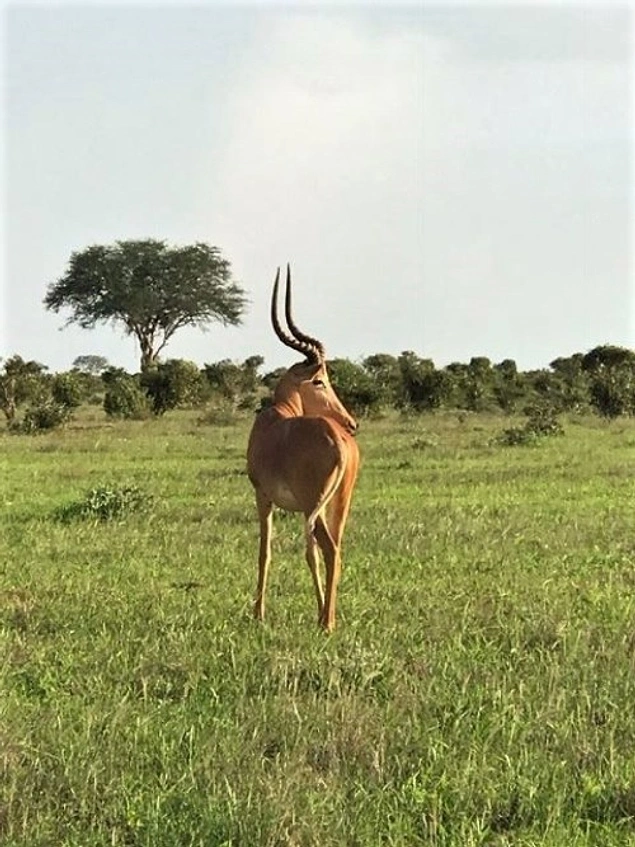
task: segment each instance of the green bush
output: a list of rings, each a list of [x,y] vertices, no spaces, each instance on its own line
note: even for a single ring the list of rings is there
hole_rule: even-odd
[[[543,436],[564,435],[564,429],[558,418],[556,410],[550,407],[538,406],[527,409],[528,420],[525,425],[526,429],[532,432],[537,436]]]
[[[134,377],[127,374],[117,374],[106,380],[106,389],[103,404],[104,410],[108,416],[129,419],[143,419],[149,416],[151,410],[149,399]]]
[[[506,428],[497,436],[493,439],[493,443],[504,446],[513,446],[533,444],[538,440],[537,434],[529,429],[525,426]]]
[[[41,403],[48,393],[46,387],[46,366],[34,361],[24,361],[20,355],[14,355],[5,361],[0,372],[0,408],[5,416],[10,428],[16,431],[15,419],[18,408],[23,404],[28,402],[33,405]]]
[[[505,429],[494,439],[495,443],[505,446],[511,446],[532,444],[545,437],[564,434],[564,429],[557,417],[555,410],[547,407],[535,407],[527,410],[528,419],[522,426]]]
[[[621,372],[608,372],[592,378],[590,389],[591,405],[597,414],[610,420],[623,415],[632,414],[635,410],[635,379],[625,370]]]
[[[209,393],[205,378],[195,363],[186,360],[176,359],[171,359],[143,373],[140,379],[141,385],[149,397],[153,412],[158,415],[180,406],[195,406],[199,404],[204,396],[205,392]]]
[[[201,426],[207,425],[220,426],[230,426],[236,423],[239,416],[236,410],[230,400],[219,398],[210,402],[206,407],[202,415],[197,418],[197,424]]]
[[[85,381],[79,373],[68,372],[55,374],[51,380],[51,392],[53,399],[56,403],[69,409],[73,409],[79,407],[84,400],[87,399],[87,394]]]
[[[329,377],[333,387],[343,404],[353,415],[362,416],[378,413],[382,406],[385,397],[380,386],[373,379],[363,367],[346,359],[333,359],[328,364]]]
[[[234,409],[250,410],[254,411],[257,407],[261,386],[269,387],[266,376],[261,380],[257,372],[264,362],[262,356],[253,356],[238,364],[227,359],[209,364],[205,364],[202,373],[209,390],[217,397],[231,403]],[[281,374],[285,370],[280,368]]]
[[[68,504],[58,511],[57,516],[62,520],[67,521],[73,519],[89,519],[103,521],[121,519],[134,512],[147,510],[151,504],[153,498],[137,486],[132,484],[121,486],[102,485],[91,489],[87,492],[82,500]]]
[[[60,427],[70,419],[72,410],[67,406],[49,399],[29,407],[21,421],[14,420],[10,423],[9,430],[15,434],[35,434]]]

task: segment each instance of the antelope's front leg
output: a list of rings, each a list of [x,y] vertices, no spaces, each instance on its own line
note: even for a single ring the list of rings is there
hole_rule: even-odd
[[[260,536],[257,590],[253,610],[253,614],[256,619],[262,621],[265,614],[265,596],[267,579],[271,557],[272,513],[273,507],[271,501],[259,492],[256,492],[256,498],[260,527]]]

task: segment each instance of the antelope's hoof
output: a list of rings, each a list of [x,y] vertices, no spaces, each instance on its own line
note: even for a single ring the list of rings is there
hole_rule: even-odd
[[[334,631],[335,627],[335,621],[329,622],[324,619],[325,618],[320,617],[318,621],[319,627],[323,630],[325,634],[330,634]]]

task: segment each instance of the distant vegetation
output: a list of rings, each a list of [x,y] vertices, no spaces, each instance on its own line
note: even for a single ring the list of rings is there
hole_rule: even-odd
[[[471,413],[523,414],[543,418],[569,412],[594,413],[606,419],[635,415],[635,353],[627,348],[603,344],[584,354],[579,353],[555,359],[548,368],[521,372],[511,358],[495,364],[485,357],[472,357],[468,363],[456,362],[438,369],[432,361],[407,350],[396,356],[379,352],[357,363],[346,359],[331,359],[328,371],[339,395],[356,416],[377,416],[393,410],[412,415],[440,410],[454,410]],[[0,407],[11,430],[33,432],[62,425],[79,405],[101,405],[109,417],[136,419],[159,415],[176,408],[202,409],[205,414],[229,419],[239,411],[253,412],[270,402],[271,392],[283,369],[263,373],[264,358],[256,355],[238,363],[226,359],[200,366],[179,358],[156,362],[135,375],[109,365],[103,357],[87,355],[78,357],[71,372],[51,374],[45,365],[15,355],[0,363]]]
[[[93,354],[78,357],[69,373],[50,375],[45,365],[13,355],[0,370],[0,406],[11,430],[33,432],[62,425],[80,404],[99,402],[110,417],[141,418],[179,408],[199,408],[226,420],[240,410],[254,411],[266,404],[281,371],[262,373],[263,358],[255,355],[238,364],[226,359],[199,367],[196,363],[175,359],[162,360],[159,356],[177,331],[189,325],[205,329],[215,320],[225,325],[239,325],[247,307],[246,293],[233,278],[230,263],[217,247],[202,243],[175,247],[156,239],[119,241],[109,245],[93,245],[72,253],[64,276],[49,284],[43,303],[48,310],[68,312],[68,322],[89,329],[101,323],[115,323],[137,341],[140,354],[140,373],[131,375]],[[521,372],[512,358],[494,364],[486,356],[473,356],[468,363],[454,362],[443,368],[409,350],[397,356],[379,352],[358,362],[336,358],[329,363],[330,377],[344,403],[358,416],[371,416],[395,409],[410,415],[444,409],[477,412],[523,413],[540,418],[568,412],[592,412],[609,419],[635,414],[635,352],[606,343],[589,351],[555,359],[548,368]],[[530,428],[520,439],[533,435]]]

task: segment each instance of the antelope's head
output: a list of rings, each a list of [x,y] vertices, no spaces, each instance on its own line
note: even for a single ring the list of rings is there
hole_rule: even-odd
[[[287,264],[285,299],[285,318],[290,333],[285,332],[280,325],[277,312],[278,293],[280,278],[280,268],[278,268],[273,288],[271,307],[271,321],[276,334],[283,344],[305,355],[305,361],[295,364],[283,375],[274,392],[274,402],[295,410],[296,414],[312,417],[326,417],[335,420],[346,430],[351,433],[356,431],[357,423],[341,402],[330,382],[326,366],[325,351],[321,342],[301,332],[293,320],[291,305],[291,272]]]

